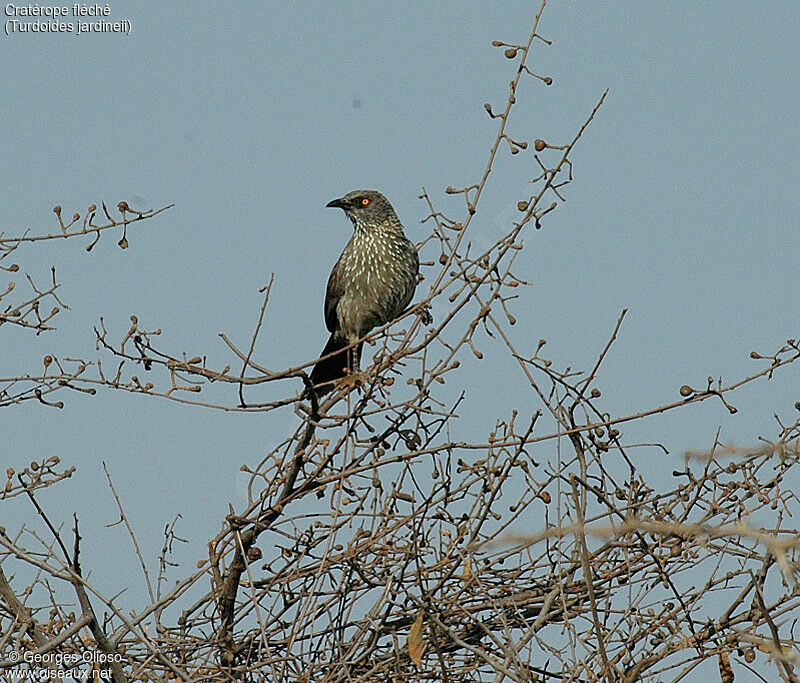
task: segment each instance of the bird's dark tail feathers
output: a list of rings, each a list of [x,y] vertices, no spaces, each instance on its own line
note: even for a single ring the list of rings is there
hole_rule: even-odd
[[[354,372],[358,370],[363,342],[350,349],[346,349],[347,345],[346,340],[332,333],[321,354],[321,359],[313,368],[310,379],[315,387],[314,391],[319,398],[333,389],[335,381],[345,376],[347,370]],[[328,354],[334,354],[327,358]]]

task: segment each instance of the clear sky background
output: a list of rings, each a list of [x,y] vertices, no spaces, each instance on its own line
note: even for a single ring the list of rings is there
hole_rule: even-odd
[[[59,331],[38,337],[4,327],[0,336],[1,376],[39,371],[44,354],[96,359],[92,329],[102,315],[120,340],[135,313],[144,328],[162,328],[164,347],[229,363],[218,332],[246,347],[261,302],[258,290],[274,272],[275,287],[255,361],[277,369],[314,358],[326,341],[321,307],[328,273],[349,235],[351,225],[325,203],[355,188],[378,188],[390,198],[413,240],[427,235],[421,187],[454,216],[462,216],[460,201],[443,195],[446,185],[467,186],[480,178],[497,125],[483,110],[484,101],[502,105],[515,67],[490,41],[525,41],[538,3],[469,3],[215,3],[110,2],[111,19],[131,21],[131,35],[0,35],[0,227],[7,235],[56,229],[52,206],[60,204],[67,215],[101,201],[151,209],[175,202],[171,211],[131,229],[125,252],[107,232],[90,254],[78,240],[23,247],[15,260],[42,282],[55,264],[69,310],[57,318]],[[559,365],[590,368],[624,306],[631,311],[600,376],[605,410],[621,415],[675,400],[681,385],[703,386],[708,375],[734,380],[761,369],[748,352],[771,352],[798,334],[800,218],[800,58],[800,3],[630,2],[552,2],[545,11],[540,30],[554,45],[537,44],[529,65],[554,85],[524,79],[509,131],[514,138],[566,143],[608,87],[607,100],[573,154],[575,180],[566,190],[568,201],[531,233],[518,272],[533,283],[515,304],[515,342],[532,353],[537,339],[547,338],[546,355]],[[124,530],[103,528],[118,517],[100,463],[106,461],[148,558],[160,552],[164,525],[181,513],[177,531],[190,542],[177,553],[191,568],[232,503],[239,508],[245,496],[241,464],[254,465],[296,420],[290,412],[271,416],[221,413],[139,396],[104,391],[92,398],[69,393],[60,412],[31,403],[3,411],[0,444],[4,465],[17,467],[52,453],[77,466],[76,474],[40,500],[56,518],[68,523],[74,509],[83,520],[86,565],[108,594],[139,578]],[[654,471],[680,465],[684,450],[709,448],[719,427],[728,443],[749,444],[777,433],[773,413],[791,416],[800,397],[800,367],[734,394],[735,417],[713,400],[624,430],[627,441],[662,441],[671,455],[643,449],[636,464]],[[487,398],[461,417],[466,432],[483,435],[515,406],[539,407],[501,346],[484,337],[485,362],[468,362],[467,388]],[[536,171],[531,150],[498,163],[471,237],[479,244],[512,218]],[[3,525],[13,530],[33,512],[23,503],[5,507]]]

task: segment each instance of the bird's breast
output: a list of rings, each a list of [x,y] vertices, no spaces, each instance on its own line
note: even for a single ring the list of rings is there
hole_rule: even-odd
[[[410,301],[417,283],[418,261],[415,248],[404,236],[390,236],[369,233],[359,234],[358,230],[343,252],[336,266],[344,286],[342,295],[337,305],[337,316],[341,331],[349,338],[353,339],[364,336],[373,328],[391,321],[403,311]]]

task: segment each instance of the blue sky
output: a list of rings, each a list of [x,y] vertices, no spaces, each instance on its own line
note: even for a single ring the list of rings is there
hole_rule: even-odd
[[[246,346],[260,305],[258,289],[275,273],[273,295],[256,361],[278,369],[314,358],[326,340],[321,305],[328,272],[348,237],[350,224],[326,202],[360,186],[380,189],[390,198],[413,240],[424,238],[422,187],[454,214],[459,206],[443,189],[477,182],[498,124],[485,116],[484,102],[504,103],[514,66],[490,41],[524,41],[536,10],[530,2],[500,3],[263,3],[113,2],[110,19],[131,21],[131,35],[0,35],[3,135],[0,139],[0,229],[8,234],[55,229],[52,206],[82,213],[90,203],[127,201],[136,208],[176,207],[129,232],[130,248],[122,252],[108,235],[88,254],[76,240],[24,248],[16,260],[41,281],[55,264],[70,311],[59,316],[59,332],[37,337],[4,328],[0,341],[4,376],[37,370],[44,355],[95,357],[92,327],[101,316],[121,337],[134,313],[146,328],[162,328],[165,347],[227,362],[219,331]],[[532,351],[538,338],[548,339],[547,353],[557,364],[590,368],[624,306],[631,312],[599,378],[607,410],[621,415],[675,400],[681,384],[703,385],[707,375],[733,380],[758,370],[749,351],[771,352],[798,333],[800,137],[799,4],[792,2],[673,3],[552,3],[545,11],[540,30],[554,45],[537,44],[531,67],[554,80],[551,87],[527,81],[508,131],[515,137],[564,143],[569,140],[607,87],[608,99],[573,154],[575,181],[566,189],[568,200],[529,239],[519,274],[533,283],[515,304],[515,340]],[[126,540],[121,528],[104,529],[117,515],[99,462],[106,462],[150,558],[159,552],[164,524],[183,514],[184,558],[199,558],[229,505],[244,500],[242,464],[255,464],[283,435],[292,415],[230,415],[127,395],[103,393],[93,398],[69,395],[61,412],[31,404],[5,410],[0,445],[9,466],[52,452],[78,467],[71,481],[56,488],[42,504],[67,519],[78,510],[84,525],[88,560],[105,586],[124,585],[125,576],[101,549]],[[715,401],[651,420],[646,430],[625,432],[630,440],[662,441],[677,464],[684,450],[709,447],[719,426],[724,440],[745,445],[776,433],[773,413],[792,414],[800,370],[793,369],[732,396],[736,417]],[[467,429],[481,434],[521,396],[514,367],[498,345],[482,365],[468,362],[469,378],[497,411],[475,410],[462,416]],[[498,161],[472,239],[480,243],[528,192],[535,168],[531,154]],[[643,469],[663,464],[654,450],[640,454]]]

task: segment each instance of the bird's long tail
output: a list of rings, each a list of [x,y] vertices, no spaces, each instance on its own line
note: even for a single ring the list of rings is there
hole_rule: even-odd
[[[348,345],[346,340],[332,333],[321,354],[320,359],[314,367],[311,374],[311,380],[314,385],[317,396],[322,396],[333,389],[333,382],[343,377],[347,370],[354,372],[358,370],[363,342],[350,349],[345,349]],[[326,358],[330,354],[334,354]]]

